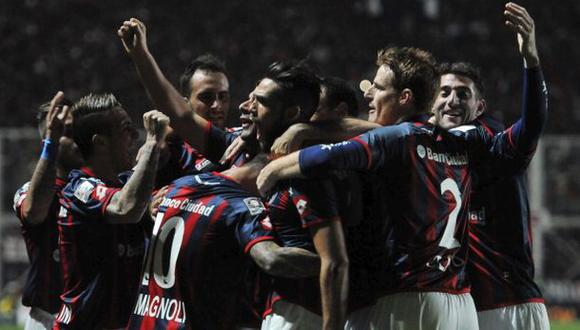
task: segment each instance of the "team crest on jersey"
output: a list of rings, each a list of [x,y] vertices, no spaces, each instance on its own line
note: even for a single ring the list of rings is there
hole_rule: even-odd
[[[78,199],[84,203],[88,202],[88,199],[89,201],[91,195],[95,188],[95,184],[91,182],[85,180],[77,187],[74,193],[74,196]]]
[[[106,186],[100,185],[98,185],[96,191],[96,196],[99,200],[103,200],[105,198],[106,194],[106,193],[108,189]]]
[[[273,230],[273,226],[269,217],[269,215],[262,220],[260,222],[261,226],[265,229],[270,231]]]
[[[307,201],[302,199],[300,199],[296,204],[297,209],[299,214],[302,216],[305,210],[307,205]]]
[[[243,200],[243,201],[247,207],[251,215],[256,215],[260,214],[266,210],[265,206],[264,205],[260,199],[255,197],[250,197]]]

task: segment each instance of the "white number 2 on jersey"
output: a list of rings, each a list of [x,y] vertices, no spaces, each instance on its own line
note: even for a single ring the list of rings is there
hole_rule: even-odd
[[[458,187],[457,183],[453,179],[447,178],[440,184],[441,195],[448,191],[452,194],[455,200],[455,206],[450,214],[442,237],[438,245],[447,249],[452,249],[462,246],[459,242],[454,236],[457,219],[457,217],[460,211],[462,203],[461,194]]]
[[[155,281],[159,287],[165,289],[173,287],[175,283],[175,274],[176,264],[182,243],[184,232],[184,220],[180,217],[173,217],[169,219],[161,226],[164,214],[160,212],[156,215],[155,225],[153,229],[153,234],[150,242],[142,280],[142,285],[148,286],[150,276],[149,271],[153,260],[153,273]],[[169,255],[169,266],[166,273],[163,272],[163,262],[165,247],[167,243],[171,244]],[[168,243],[169,234],[174,231],[173,239]]]

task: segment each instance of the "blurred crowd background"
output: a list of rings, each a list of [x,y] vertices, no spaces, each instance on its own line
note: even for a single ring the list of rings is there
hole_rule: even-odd
[[[234,107],[247,95],[266,66],[274,60],[308,57],[321,73],[343,77],[357,84],[362,78],[372,79],[376,50],[387,45],[406,45],[422,47],[433,52],[440,61],[468,60],[477,64],[483,69],[488,89],[487,96],[489,107],[495,114],[511,121],[518,116],[521,79],[521,65],[514,34],[503,25],[503,1],[441,0],[315,0],[183,1],[25,0],[13,1],[3,0],[0,15],[1,46],[0,51],[0,126],[29,126],[37,105],[49,99],[60,88],[73,100],[90,92],[113,92],[133,115],[138,115],[151,107],[129,60],[124,54],[116,32],[122,21],[135,16],[147,23],[150,48],[169,78],[177,84],[179,75],[193,57],[211,51],[225,60],[229,70]],[[580,1],[564,0],[551,3],[537,1],[521,1],[536,21],[538,45],[543,66],[550,88],[551,114],[547,132],[573,133],[580,119],[580,81],[577,77],[580,53],[580,25],[576,23],[580,10]],[[237,112],[231,111],[230,125],[236,124]]]
[[[122,21],[134,16],[147,24],[149,48],[170,80],[177,86],[180,74],[189,62],[198,55],[210,52],[224,59],[228,68],[232,100],[228,127],[237,125],[237,106],[250,92],[268,64],[276,60],[307,58],[320,74],[343,77],[357,87],[360,80],[374,78],[376,50],[389,45],[422,47],[433,52],[440,61],[470,61],[481,67],[486,84],[486,97],[489,111],[509,124],[519,116],[522,74],[522,61],[517,50],[515,35],[503,25],[503,1],[445,0],[259,0],[121,1],[99,0],[0,0],[0,252],[0,320],[13,320],[18,284],[26,266],[26,256],[16,220],[11,211],[13,193],[31,174],[39,153],[38,137],[33,129],[36,108],[60,90],[73,101],[88,93],[113,92],[140,126],[140,114],[152,108],[116,33]],[[548,300],[552,317],[560,319],[575,318],[580,308],[580,177],[580,138],[575,136],[580,120],[580,0],[545,1],[529,0],[517,2],[526,7],[535,20],[538,47],[550,95],[550,109],[546,140],[537,156],[536,177],[531,180],[540,191],[532,205],[538,238],[536,242],[539,276]],[[361,94],[361,109],[366,113]]]

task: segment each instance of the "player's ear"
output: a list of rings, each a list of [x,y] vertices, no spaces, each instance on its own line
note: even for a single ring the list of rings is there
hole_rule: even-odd
[[[94,147],[108,147],[108,140],[104,135],[98,134],[94,134],[92,137],[92,143]]]
[[[348,105],[344,102],[340,102],[336,108],[335,107],[335,111],[337,115],[339,118],[343,118],[347,116],[348,114]]]
[[[482,113],[483,114],[486,109],[486,103],[485,99],[481,98],[482,99],[479,99],[477,107],[475,113],[475,118],[479,117]]]
[[[414,99],[413,91],[408,88],[404,88],[399,95],[399,104],[401,105],[405,105],[410,106]]]
[[[285,115],[286,122],[293,123],[294,123],[298,122],[301,118],[302,114],[302,110],[300,106],[296,105],[297,106],[291,106],[286,108]]]

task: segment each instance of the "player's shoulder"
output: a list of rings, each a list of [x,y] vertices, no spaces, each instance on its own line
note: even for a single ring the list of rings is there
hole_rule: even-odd
[[[74,170],[69,173],[68,182],[64,188],[62,192],[65,197],[70,198],[74,198],[84,203],[89,201],[94,190],[97,189],[97,186],[104,186],[105,184],[103,181],[86,173],[81,170]]]
[[[22,203],[26,197],[28,191],[30,186],[30,181],[29,181],[25,183],[24,183],[15,193],[13,201],[13,208],[15,212],[22,204]]]

